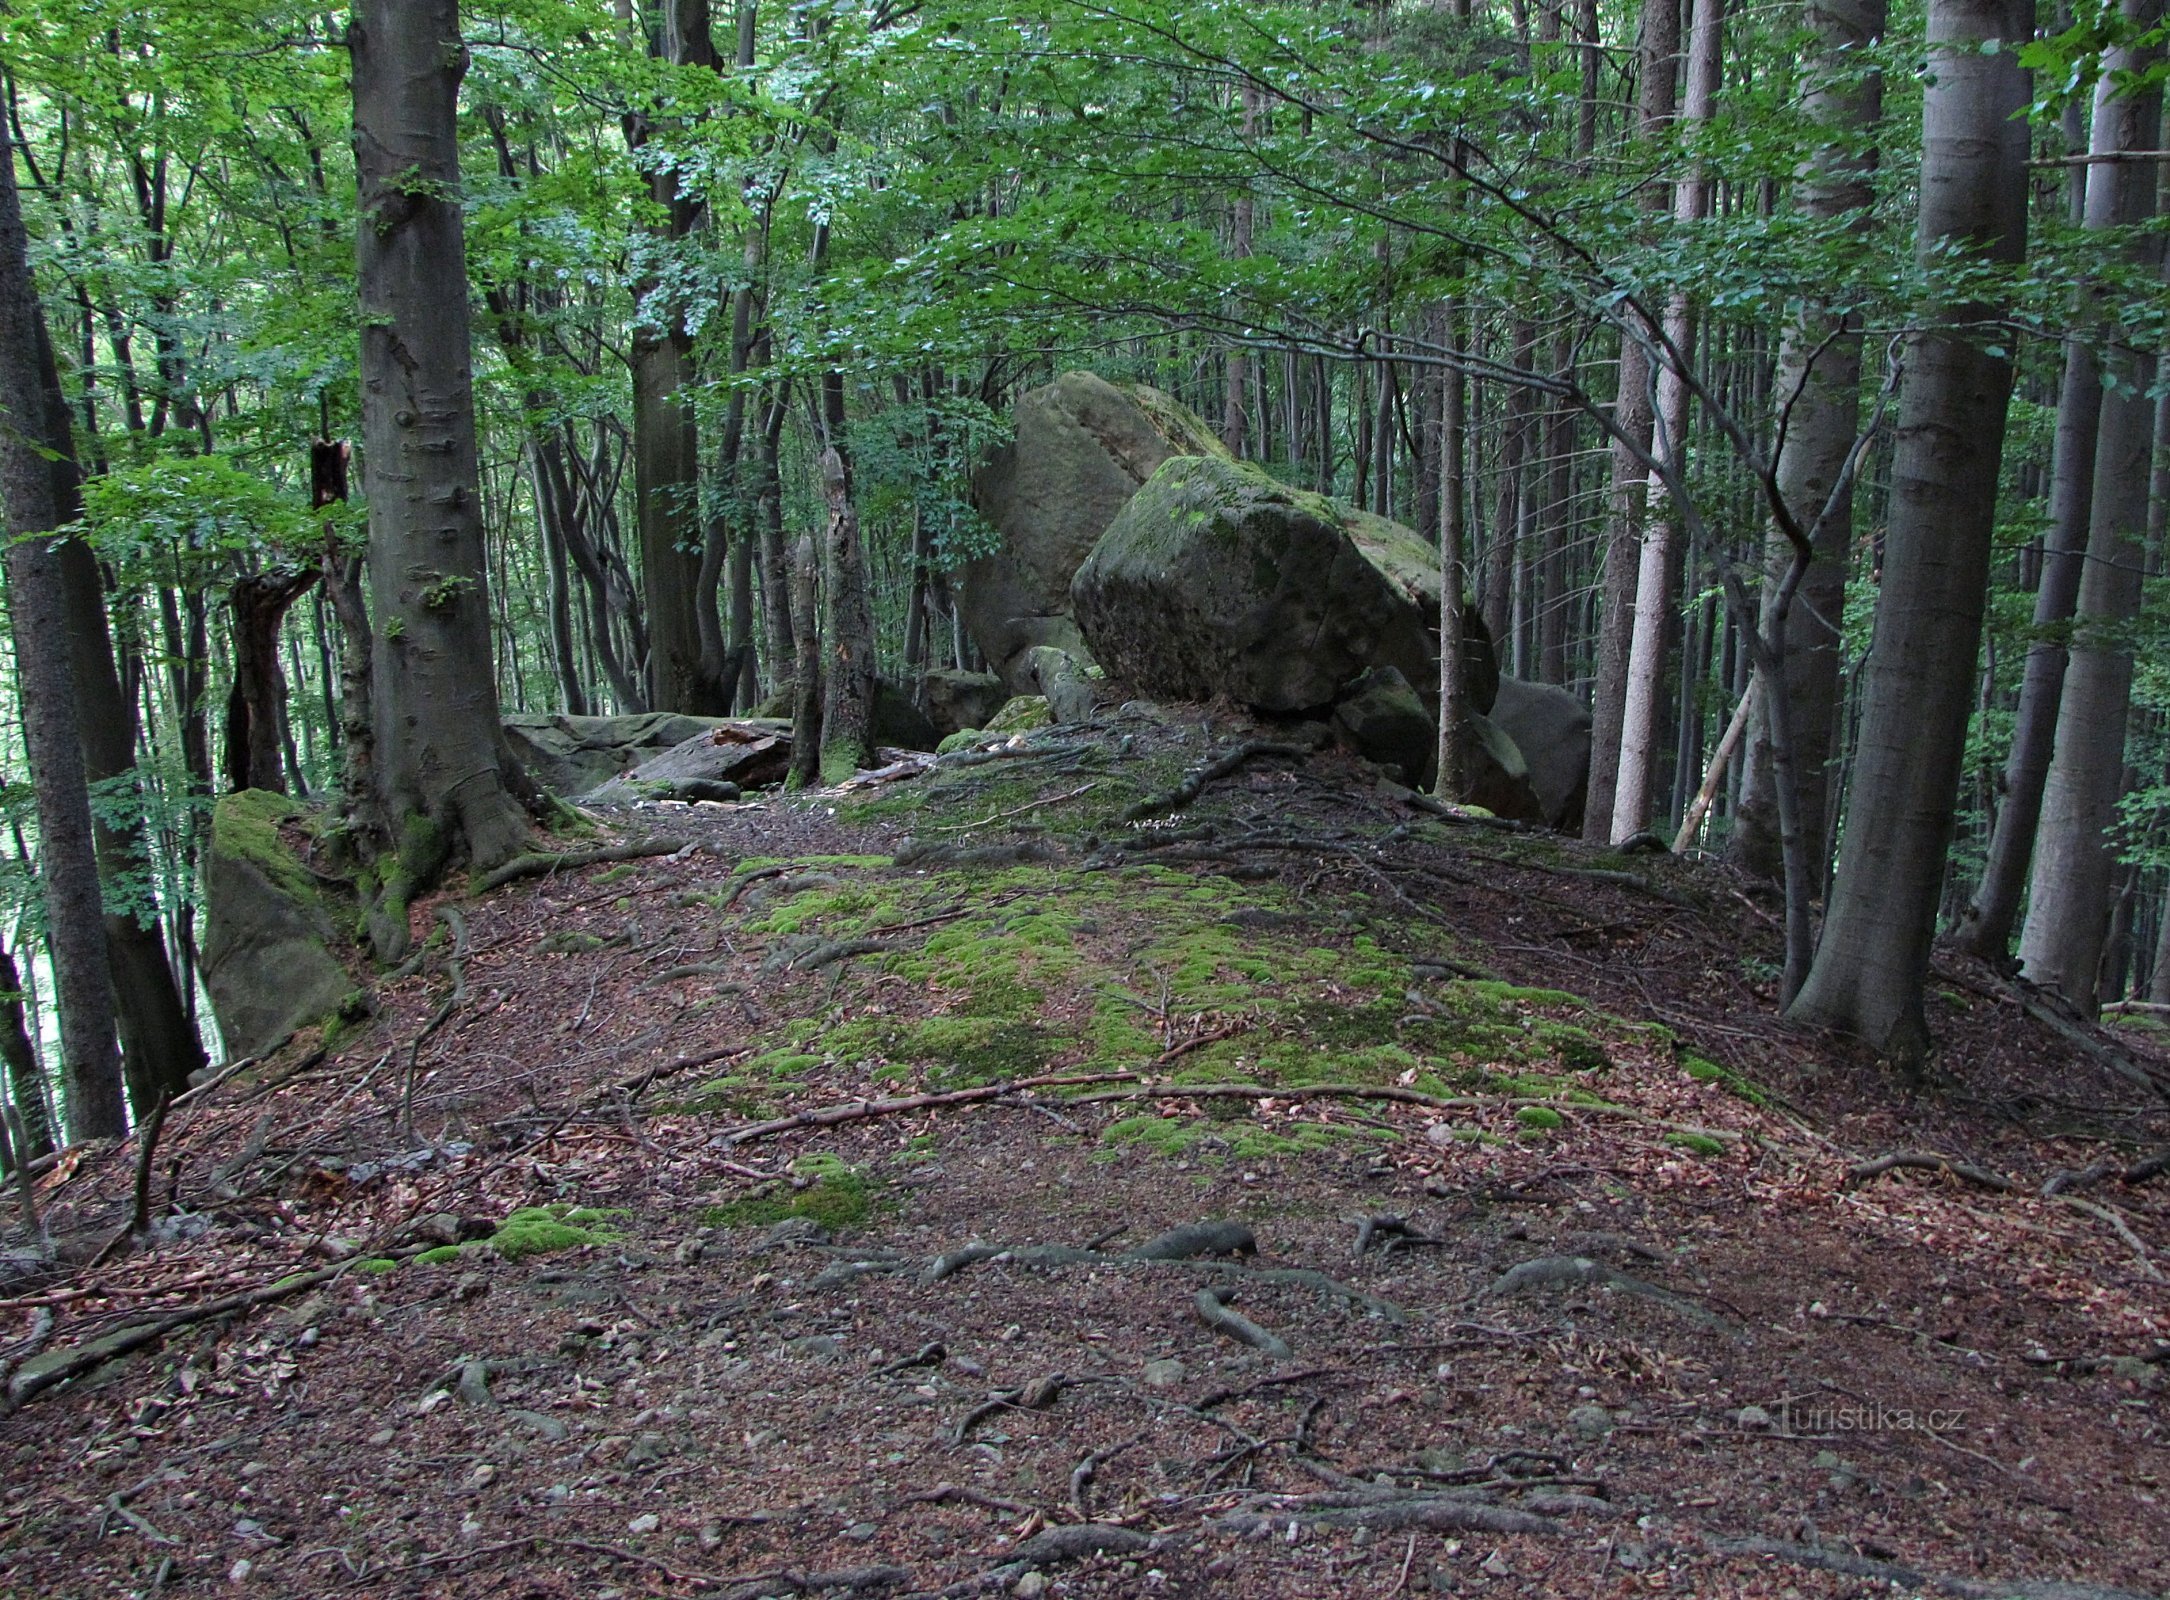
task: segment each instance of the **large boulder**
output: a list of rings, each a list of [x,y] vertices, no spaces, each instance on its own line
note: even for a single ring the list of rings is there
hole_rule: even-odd
[[[1175,699],[1230,698],[1267,713],[1302,712],[1330,705],[1343,685],[1367,669],[1392,667],[1412,686],[1434,682],[1440,586],[1436,553],[1411,530],[1337,501],[1284,486],[1256,467],[1208,456],[1170,458],[1116,517],[1072,581],[1072,607],[1087,644],[1108,673],[1150,696]],[[1468,629],[1463,663],[1473,708],[1489,707],[1498,677],[1490,642],[1480,625]]]
[[[1512,740],[1526,763],[1529,782],[1542,808],[1544,821],[1552,827],[1579,833],[1583,819],[1591,754],[1591,715],[1576,695],[1560,687],[1503,677],[1488,717]]]
[[[1066,373],[1016,402],[1014,440],[993,456],[974,478],[975,505],[1000,536],[1001,548],[964,566],[958,595],[963,618],[985,657],[1015,695],[1040,692],[1024,675],[1024,653],[1044,644],[1084,658],[1084,646],[1070,611],[1072,577],[1117,515],[1164,461],[1179,455],[1225,455],[1223,447],[1201,420],[1169,396],[1144,385],[1118,385],[1083,371]]]
[[[1000,675],[948,669],[929,669],[924,677],[924,700],[928,716],[939,735],[946,737],[968,729],[980,729],[1012,696]]]
[[[711,729],[717,720],[658,711],[614,717],[518,714],[504,718],[505,733],[513,751],[539,785],[565,797],[586,794],[643,763]]]
[[[1334,723],[1346,741],[1359,754],[1385,768],[1400,781],[1415,787],[1428,787],[1438,764],[1436,721],[1415,689],[1397,669],[1382,666],[1361,674],[1334,709]]]
[[[933,751],[943,736],[928,714],[920,709],[905,690],[885,678],[878,679],[873,725],[877,745],[913,751]]]
[[[1532,784],[1527,762],[1511,737],[1483,713],[1471,713],[1463,749],[1468,801],[1502,818],[1534,824],[1544,821],[1543,807]]]
[[[328,1019],[355,998],[358,985],[335,953],[341,942],[322,885],[281,832],[303,809],[285,795],[246,789],[221,798],[214,807],[204,871],[206,912],[202,973],[228,1055],[258,1055],[292,1031]]]
[[[699,733],[589,792],[584,798],[594,804],[622,804],[644,799],[720,799],[722,786],[733,785],[742,790],[784,781],[791,758],[790,723],[782,720],[753,718],[738,720],[701,719],[708,724]]]

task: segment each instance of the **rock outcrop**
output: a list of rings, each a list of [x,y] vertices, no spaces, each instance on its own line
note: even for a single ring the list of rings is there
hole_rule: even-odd
[[[924,676],[924,698],[927,714],[939,737],[945,738],[964,730],[981,728],[1012,695],[1000,675],[948,669],[930,669]]]
[[[504,729],[513,751],[539,785],[565,797],[585,794],[715,726],[715,719],[657,712],[617,716],[590,716],[515,714],[504,718]]]
[[[999,550],[964,566],[958,599],[965,622],[986,658],[1014,695],[1040,693],[1023,658],[1035,646],[1051,646],[1088,660],[1071,612],[1071,579],[1117,515],[1163,462],[1177,455],[1226,455],[1206,424],[1170,397],[1145,385],[1116,385],[1090,372],[1068,372],[1017,401],[1014,440],[993,456],[973,480],[976,507],[1002,538]]]
[[[1548,826],[1578,832],[1583,820],[1591,752],[1591,715],[1574,694],[1555,686],[1502,677],[1489,717],[1499,730],[1511,738],[1527,765],[1528,777]]]
[[[204,868],[206,920],[201,969],[228,1056],[257,1055],[295,1029],[326,1020],[355,998],[358,986],[335,952],[342,943],[323,887],[279,830],[301,814],[302,806],[285,795],[248,789],[221,797],[214,808]]]
[[[1149,696],[1200,700],[1222,695],[1269,714],[1310,711],[1333,704],[1345,684],[1369,668],[1392,668],[1414,687],[1433,680],[1440,591],[1436,554],[1409,529],[1330,499],[1285,487],[1260,469],[1218,457],[1174,457],[1162,465],[1117,517],[1072,580],[1072,608],[1089,648],[1111,676]],[[1488,708],[1498,679],[1489,639],[1478,625],[1470,629],[1465,663],[1471,705]]]

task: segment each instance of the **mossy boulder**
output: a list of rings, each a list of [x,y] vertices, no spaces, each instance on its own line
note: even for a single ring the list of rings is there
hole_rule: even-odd
[[[1070,614],[1071,578],[1131,496],[1170,456],[1222,454],[1222,446],[1200,419],[1167,395],[1143,385],[1117,385],[1088,372],[1070,372],[1018,399],[1013,441],[995,454],[974,478],[977,508],[1001,537],[999,549],[964,566],[958,598],[964,621],[987,659],[1013,694],[1044,692],[1026,677],[1025,653],[1044,644],[1084,658],[1083,642]]]
[[[1151,697],[1204,700],[1220,695],[1273,714],[1309,711],[1332,705],[1343,685],[1369,668],[1392,667],[1412,686],[1434,681],[1440,588],[1436,555],[1413,531],[1340,502],[1288,488],[1257,467],[1211,455],[1165,461],[1116,518],[1073,579],[1070,601],[1087,644],[1110,676]],[[1471,705],[1489,706],[1498,675],[1488,636],[1472,627],[1464,660]]]
[[[874,715],[874,734],[877,745],[912,751],[932,751],[938,746],[943,734],[931,717],[915,703],[908,692],[886,679],[877,679]]]
[[[503,729],[513,751],[539,785],[563,796],[585,795],[651,759],[710,730],[718,720],[661,712],[609,717],[529,714],[506,716]]]
[[[1382,666],[1359,675],[1335,709],[1334,722],[1341,735],[1359,754],[1387,769],[1405,783],[1420,787],[1428,786],[1437,758],[1436,723],[1416,690],[1397,669]]]
[[[221,798],[214,809],[205,866],[206,923],[202,972],[226,1048],[232,1056],[257,1054],[294,1029],[322,1021],[338,1012],[356,991],[356,984],[337,952],[343,947],[325,889],[281,831],[302,815],[302,807],[285,795],[248,789]]]
[[[1000,675],[949,669],[930,669],[924,676],[922,697],[926,712],[938,733],[945,738],[964,730],[981,728],[1012,695]]]
[[[1006,702],[987,723],[984,732],[990,734],[1023,732],[1048,727],[1053,719],[1049,704],[1045,696],[1027,695],[1013,698]]]
[[[1544,822],[1556,828],[1577,833],[1581,828],[1585,806],[1591,754],[1591,715],[1576,695],[1556,686],[1503,677],[1488,716],[1494,725],[1511,739],[1526,763],[1529,781],[1540,805]]]
[[[1546,821],[1544,809],[1531,780],[1529,765],[1514,740],[1487,716],[1473,713],[1468,719],[1464,747],[1465,776],[1469,787],[1465,799],[1501,818],[1535,824]]]

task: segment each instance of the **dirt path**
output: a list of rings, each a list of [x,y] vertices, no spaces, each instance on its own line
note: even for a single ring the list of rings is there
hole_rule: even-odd
[[[0,1309],[0,1356],[13,1366],[42,1329],[45,1359],[158,1313],[344,1261],[345,1269],[245,1316],[192,1325],[0,1418],[6,1595],[1323,1594],[2080,1595],[2170,1589],[2162,1403],[2170,1236],[2164,1185],[2103,1182],[2045,1199],[2045,1179],[2162,1142],[2161,1102],[2019,1008],[1986,972],[1953,969],[1936,1001],[1947,1076],[1926,1098],[1770,1021],[1768,913],[1718,874],[1440,821],[1328,763],[1253,760],[1165,827],[1114,821],[1225,740],[1155,722],[1082,746],[851,795],[641,815],[692,849],[512,886],[469,905],[463,1004],[411,1049],[452,985],[443,959],[387,992],[376,1021],[312,1060],[308,1039],[175,1116],[155,1165],[186,1211],[156,1248],[20,1291]],[[46,1180],[55,1229],[93,1238],[126,1215],[132,1151]],[[1942,1152],[2011,1187],[1911,1167],[1853,1183],[1852,1164],[1897,1150]],[[1236,1221],[1249,1235],[1184,1240],[1168,1261],[1133,1254],[1171,1228]]]

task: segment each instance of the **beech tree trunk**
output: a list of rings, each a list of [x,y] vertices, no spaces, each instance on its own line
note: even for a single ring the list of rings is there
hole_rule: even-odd
[[[1639,451],[1649,449],[1653,424],[1652,369],[1642,341],[1622,333],[1612,424],[1634,445],[1614,437],[1601,584],[1596,670],[1592,694],[1591,760],[1582,836],[1593,843],[1609,843],[1612,833],[1634,621],[1640,548],[1649,470]],[[1680,33],[1679,0],[1644,0],[1639,44],[1637,134],[1644,143],[1654,142],[1676,111]],[[1644,202],[1654,209],[1663,202],[1654,186]]]
[[[2070,651],[2059,698],[2054,748],[2043,792],[2020,954],[2026,976],[2093,1014],[2115,865],[2109,834],[2121,790],[2134,661],[2127,626],[2139,611],[2144,575],[2156,403],[2150,394],[2158,365],[2151,347],[2114,345],[2105,350],[2087,536]],[[2091,144],[2098,150],[2142,151],[2158,144],[2162,95],[2149,79],[2163,52],[2156,43],[2143,48],[2115,47],[2105,59]],[[2146,162],[2108,162],[2097,164],[2089,174],[2089,221],[2094,221],[2099,187],[2109,226],[2145,224],[2156,211],[2157,174]],[[2135,36],[2145,35],[2162,17],[2163,0],[2126,0],[2120,10]],[[2138,265],[2160,266],[2160,242],[2149,238],[2131,246]],[[2145,86],[2127,96],[2118,93],[2136,82]]]
[[[631,344],[635,496],[649,642],[649,698],[652,709],[699,715],[727,715],[730,708],[727,690],[702,669],[702,547],[699,434],[691,399],[698,372],[681,298],[653,281],[643,286],[643,304]],[[672,64],[715,65],[707,0],[661,0],[650,51]],[[656,237],[667,256],[694,231],[700,208],[696,199],[682,190],[678,165],[661,162],[649,173],[650,198],[668,214]],[[627,143],[636,150],[647,140],[647,120],[636,114],[627,119]],[[705,595],[712,606],[716,588],[708,585]]]
[[[1664,727],[1663,692],[1675,625],[1683,558],[1679,525],[1663,481],[1653,471],[1646,490],[1648,509],[1640,546],[1611,823],[1611,842],[1624,840],[1649,826]],[[1659,367],[1652,453],[1677,471],[1685,471],[1690,396],[1688,370],[1694,360],[1694,314],[1686,293],[1675,292],[1667,304],[1662,325],[1668,351]],[[1722,0],[1693,0],[1683,121],[1696,125],[1710,120],[1718,87],[1723,19]],[[1709,209],[1709,181],[1700,170],[1693,171],[1676,187],[1674,221],[1687,226],[1701,220]]]
[[[1899,405],[1882,581],[1862,691],[1864,711],[1846,827],[1828,913],[1808,980],[1788,1012],[1793,1019],[1849,1031],[1898,1060],[1917,1060],[1929,1044],[1923,998],[1975,684],[2012,366],[1985,326],[1997,313],[1992,305],[1962,304],[1944,308],[1908,339]],[[1931,0],[1917,238],[1921,251],[1957,251],[1999,266],[2023,260],[2026,228],[2028,76],[2017,57],[2033,30],[2033,0]]]
[[[380,958],[395,961],[407,946],[406,900],[461,855],[487,869],[522,849],[528,832],[518,797],[529,787],[503,738],[491,659],[490,616],[478,476],[456,108],[466,61],[455,0],[361,0],[351,29],[360,220],[357,235],[365,485],[369,519],[368,575],[375,633],[372,666],[374,847],[386,857],[370,932]]]
[[[1815,556],[1799,585],[1781,640],[1801,845],[1814,863],[1826,859],[1826,791],[1840,696],[1840,628],[1854,524],[1852,489],[1832,500],[1859,431],[1862,344],[1857,322],[1812,306],[1786,332],[1779,359],[1775,397],[1786,426],[1775,467],[1779,491],[1800,525],[1813,531]],[[1861,53],[1883,35],[1886,0],[1811,0],[1806,17],[1821,47],[1802,104],[1807,117],[1837,136],[1816,151],[1797,191],[1797,205],[1815,223],[1834,224],[1863,213],[1873,200],[1874,153],[1858,154],[1841,141],[1873,128],[1881,118],[1881,76],[1860,73]],[[1779,807],[1767,719],[1759,695],[1752,697],[1739,800],[1728,850],[1734,865],[1758,877],[1776,879],[1782,871]],[[1761,609],[1767,630],[1779,585],[1796,556],[1789,541],[1774,532],[1768,543]]]
[[[122,1137],[127,1128],[101,887],[76,699],[64,584],[50,539],[25,536],[49,533],[63,524],[46,443],[45,387],[40,379],[43,319],[31,273],[15,175],[13,139],[0,127],[0,488],[9,536],[5,560],[21,707],[39,831],[38,866],[46,910],[61,1022],[67,1125],[73,1139]]]
[[[823,566],[821,639],[827,660],[822,687],[820,775],[825,783],[836,783],[873,764],[876,685],[875,636],[857,515],[853,502],[848,464],[834,441],[822,452],[820,467],[828,513]]]

